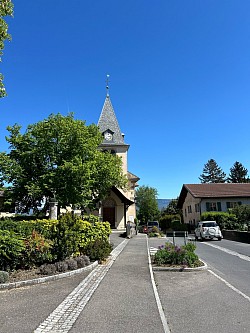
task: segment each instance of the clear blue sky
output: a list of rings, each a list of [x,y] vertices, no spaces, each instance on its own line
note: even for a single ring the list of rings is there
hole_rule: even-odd
[[[70,111],[75,112],[75,118],[85,120],[87,124],[97,123],[104,102],[106,74],[110,74],[110,95],[121,129],[125,134],[125,140],[130,146],[128,157],[128,169],[141,178],[139,184],[156,188],[160,198],[177,198],[184,183],[198,183],[205,163],[213,157],[227,175],[235,161],[239,161],[250,171],[250,0],[160,0],[156,1],[142,0],[70,0],[30,0],[24,1],[14,0],[15,10],[14,19],[8,19],[12,42],[6,45],[0,70],[4,75],[8,97],[0,100],[0,151],[8,148],[5,138],[7,125],[20,124],[25,129],[27,125],[42,120],[52,113],[66,114]]]

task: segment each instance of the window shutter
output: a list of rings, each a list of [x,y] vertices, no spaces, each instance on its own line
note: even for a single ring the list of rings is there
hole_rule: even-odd
[[[206,211],[210,211],[210,206],[209,202],[206,202]]]
[[[217,207],[218,211],[221,211],[221,202],[217,202]]]

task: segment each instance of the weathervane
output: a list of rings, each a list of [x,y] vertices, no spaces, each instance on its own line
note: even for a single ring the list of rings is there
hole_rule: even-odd
[[[107,96],[109,96],[109,79],[110,75],[108,74],[107,73],[106,86]]]

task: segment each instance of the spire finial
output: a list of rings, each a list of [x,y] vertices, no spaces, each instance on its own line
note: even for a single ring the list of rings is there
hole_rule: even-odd
[[[108,97],[109,95],[109,79],[110,75],[108,74],[107,73],[106,84],[106,93]]]

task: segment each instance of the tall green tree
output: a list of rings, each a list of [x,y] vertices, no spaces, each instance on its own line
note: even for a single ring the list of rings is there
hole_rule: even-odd
[[[60,206],[64,207],[71,204],[80,208],[94,208],[98,202],[104,198],[112,186],[125,188],[127,181],[122,172],[122,162],[120,158],[114,155],[100,151],[99,146],[103,138],[97,126],[93,125],[86,126],[84,121],[74,119],[73,114],[66,116],[52,114],[47,119],[28,126],[23,135],[20,131],[21,127],[16,124],[7,128],[10,134],[6,139],[10,146],[10,151],[0,153],[0,181],[10,185],[12,196],[18,206],[19,212],[27,212],[31,208],[38,210],[43,199],[47,202],[50,198],[55,196]]]
[[[2,60],[2,58],[4,46],[4,42],[7,40],[11,41],[11,36],[8,32],[8,25],[5,19],[6,16],[13,16],[13,8],[14,6],[11,0],[0,0],[0,63]],[[6,91],[3,82],[3,76],[0,72],[0,98],[6,96]]]
[[[143,185],[139,187],[136,191],[136,198],[138,210],[137,216],[139,220],[146,223],[149,221],[155,220],[159,218],[160,212],[158,206],[157,199],[158,193],[156,189],[155,188]]]
[[[226,180],[226,175],[218,165],[214,159],[211,159],[204,165],[203,172],[199,178],[199,179],[201,182],[202,183],[224,183]]]
[[[233,166],[230,170],[229,176],[227,180],[227,182],[232,183],[247,183],[249,182],[248,171],[240,162],[236,161]]]
[[[244,225],[248,225],[250,228],[250,205],[237,205],[237,206],[231,209],[230,211],[231,213],[236,215],[237,221],[242,229],[243,229]]]
[[[165,214],[173,215],[177,214],[175,215],[180,215],[182,214],[182,210],[178,208],[177,209],[178,197],[177,199],[173,199],[171,200],[166,208],[162,213],[162,215]]]

